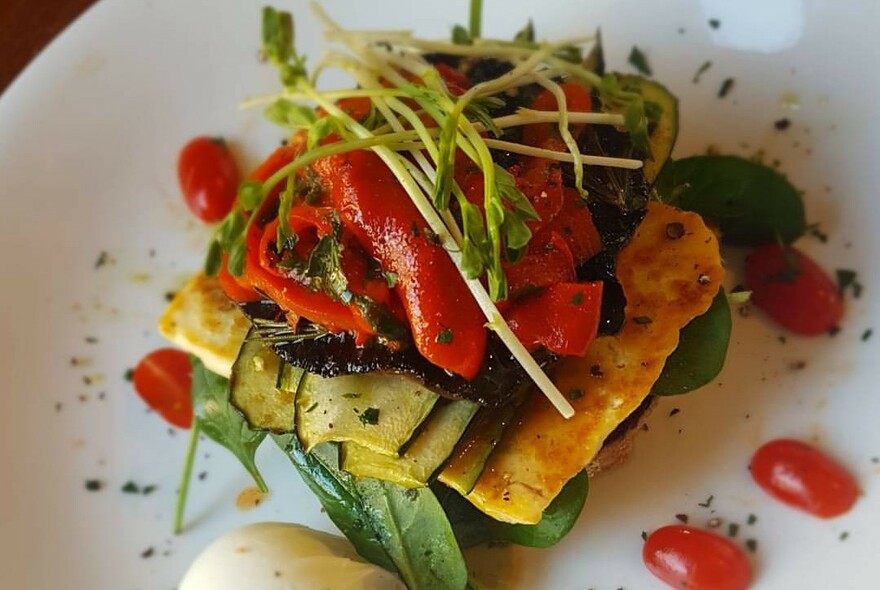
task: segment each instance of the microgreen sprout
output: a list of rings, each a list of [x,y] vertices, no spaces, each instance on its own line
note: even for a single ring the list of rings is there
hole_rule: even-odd
[[[551,43],[537,41],[531,22],[511,42],[481,37],[481,1],[472,1],[469,28],[455,27],[451,41],[426,41],[404,31],[345,31],[316,4],[311,6],[325,28],[326,41],[335,45],[308,74],[305,57],[296,52],[294,20],[291,14],[268,8],[263,9],[263,57],[278,69],[284,90],[273,96],[250,99],[245,106],[263,106],[266,118],[292,132],[306,135],[305,149],[262,183],[244,182],[236,207],[219,226],[210,245],[205,271],[216,274],[227,255],[227,267],[234,276],[243,274],[245,262],[245,236],[267,194],[281,186],[277,243],[279,250],[294,237],[287,214],[298,199],[297,177],[308,171],[310,164],[327,156],[357,150],[372,150],[383,160],[426,220],[425,232],[431,232],[453,260],[487,320],[487,326],[496,333],[558,410],[568,418],[574,413],[572,407],[510,330],[494,303],[509,295],[503,264],[521,259],[532,236],[527,223],[540,217],[517,186],[515,177],[493,160],[492,149],[573,164],[576,188],[586,197],[582,184],[589,165],[635,169],[643,166],[640,160],[583,154],[569,128],[573,124],[613,125],[627,129],[634,147],[649,158],[648,126],[658,113],[639,93],[621,90],[614,75],[600,76],[582,65],[582,44],[596,42],[596,36]],[[513,68],[499,77],[478,83],[459,96],[452,94],[437,69],[424,58],[430,52],[466,57],[492,57],[509,62]],[[501,138],[505,128],[538,123],[555,123],[567,151],[559,152],[515,143]],[[495,117],[492,111],[504,105],[505,94],[527,85],[538,85],[554,95],[558,111],[538,111],[522,108],[512,114]],[[482,208],[469,201],[454,178],[458,153],[478,166],[484,177]],[[597,91],[607,112],[571,112],[559,79],[587,85]],[[353,79],[357,89],[318,91],[320,74],[331,69],[341,69]],[[350,97],[370,100],[370,116],[357,120],[337,102]],[[322,142],[331,133],[340,139],[331,143]]]

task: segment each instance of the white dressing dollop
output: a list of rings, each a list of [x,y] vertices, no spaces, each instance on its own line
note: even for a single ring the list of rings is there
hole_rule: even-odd
[[[179,590],[351,590],[406,590],[405,586],[396,576],[377,566],[365,562],[345,539],[298,525],[283,523],[257,523],[228,533],[211,544],[197,557],[182,580]]]

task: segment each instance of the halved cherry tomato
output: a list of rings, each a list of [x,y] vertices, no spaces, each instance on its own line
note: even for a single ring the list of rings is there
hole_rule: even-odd
[[[671,525],[656,530],[647,539],[643,548],[643,561],[650,572],[673,588],[692,590],[745,590],[752,579],[752,568],[742,550],[729,540],[712,533],[691,526]]]
[[[859,488],[853,476],[839,464],[817,449],[797,440],[781,439],[765,443],[753,456],[750,468],[752,476],[758,485],[772,496],[786,504],[822,518],[833,518],[849,511],[858,498]]]
[[[185,201],[194,215],[204,222],[217,222],[228,214],[232,207],[236,198],[240,177],[236,163],[225,141],[221,138],[203,137],[192,139],[180,153],[178,160],[178,178]]]
[[[172,425],[182,428],[190,428],[193,417],[191,394],[192,371],[188,355],[180,350],[169,348],[163,348],[151,352],[140,361],[133,373],[133,382],[135,390],[147,405]]]
[[[755,249],[746,259],[746,285],[752,292],[751,301],[782,326],[800,335],[817,335],[825,333],[837,326],[844,314],[844,303],[838,288],[826,272],[811,259],[792,247],[768,244]]]

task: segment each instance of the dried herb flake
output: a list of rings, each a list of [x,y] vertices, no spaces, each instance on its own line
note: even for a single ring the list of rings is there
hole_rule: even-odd
[[[360,422],[364,425],[377,425],[379,418],[379,409],[372,407],[365,410],[360,414],[359,418]]]
[[[635,45],[632,48],[627,61],[641,74],[648,76],[652,76],[652,70],[648,62],[645,54]]]

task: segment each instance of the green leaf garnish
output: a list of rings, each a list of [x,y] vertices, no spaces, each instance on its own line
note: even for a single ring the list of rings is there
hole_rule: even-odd
[[[649,64],[646,56],[638,47],[634,45],[631,50],[628,59],[629,64],[633,66],[640,74],[647,76],[652,76],[652,70]]]

